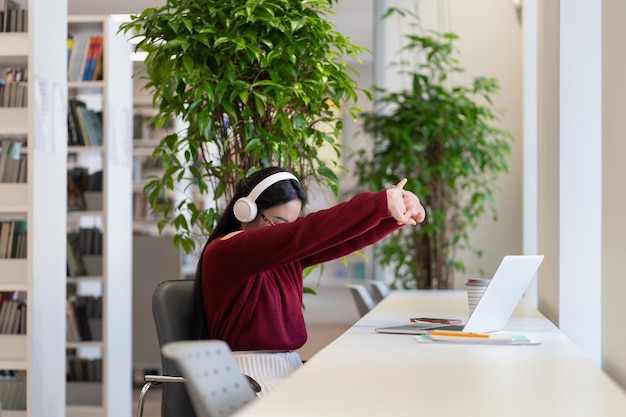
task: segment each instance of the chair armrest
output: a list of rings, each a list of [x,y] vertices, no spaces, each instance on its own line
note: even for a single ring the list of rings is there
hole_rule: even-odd
[[[174,376],[152,375],[144,375],[144,381],[149,382],[163,383],[168,382],[184,382],[184,378],[180,376]]]
[[[152,375],[144,375],[144,381],[149,382],[160,384],[160,383],[179,382],[185,382],[184,377],[174,376]],[[257,393],[261,392],[261,387],[259,383],[253,378],[249,376],[244,374],[254,392]]]
[[[163,383],[176,382],[184,382],[184,377],[178,377],[155,375],[144,375],[144,379],[145,383],[142,388],[138,399],[137,412],[136,417],[142,417],[143,413],[145,398],[149,390],[153,387],[160,387]]]
[[[260,384],[253,378],[245,374],[243,375],[247,378],[250,385],[254,392],[257,393],[261,392],[262,389],[261,388]]]

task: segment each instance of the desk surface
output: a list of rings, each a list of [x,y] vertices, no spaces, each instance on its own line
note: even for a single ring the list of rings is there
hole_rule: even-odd
[[[587,357],[548,320],[522,299],[504,331],[523,334],[543,343],[537,346],[449,345],[419,344],[412,335],[377,334],[374,327],[406,323],[410,317],[427,316],[458,318],[468,315],[465,291],[394,291],[345,333],[309,360],[306,364],[266,398],[254,402],[239,412],[238,417],[283,416],[340,417],[395,416],[488,417],[495,416],[518,417],[622,417],[626,415],[626,393]]]

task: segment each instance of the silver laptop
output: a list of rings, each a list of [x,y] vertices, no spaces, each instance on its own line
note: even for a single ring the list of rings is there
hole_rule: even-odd
[[[431,330],[449,330],[476,333],[482,333],[498,331],[502,330],[505,326],[530,282],[535,275],[544,257],[543,255],[519,256],[505,256],[475,308],[465,325],[454,325],[423,323],[416,323],[376,328],[376,332],[382,333],[405,334],[424,334]]]

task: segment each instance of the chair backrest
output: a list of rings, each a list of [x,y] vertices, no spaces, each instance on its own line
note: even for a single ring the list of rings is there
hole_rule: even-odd
[[[367,290],[365,286],[360,284],[345,284],[350,290],[358,311],[361,317],[362,317],[366,314],[374,307],[375,303],[370,294]]]
[[[255,399],[256,395],[238,366],[229,347],[223,340],[195,340],[191,341],[168,343],[162,347],[162,353],[164,357],[170,358],[176,362],[181,370],[197,416],[202,417],[225,417],[229,416],[246,404]]]
[[[184,341],[192,339],[191,330],[192,299],[194,280],[169,280],[160,283],[153,292],[152,303],[152,308],[160,349],[167,343],[178,341]],[[164,383],[162,390],[162,398],[161,413],[162,417],[195,417],[192,404],[184,383]],[[174,376],[181,376],[182,374],[175,362],[161,355],[163,375]]]
[[[364,282],[369,288],[373,299],[375,303],[382,301],[390,292],[389,288],[386,283],[380,280],[368,280]]]

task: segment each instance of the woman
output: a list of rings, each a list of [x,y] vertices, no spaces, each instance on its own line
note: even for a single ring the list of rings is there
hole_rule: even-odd
[[[344,256],[376,242],[404,225],[414,225],[424,220],[425,212],[414,193],[403,190],[406,179],[389,189],[375,193],[365,192],[331,208],[300,217],[301,208],[306,204],[305,192],[295,176],[279,168],[271,167],[257,172],[237,184],[236,193],[204,247],[198,266],[194,291],[195,328],[199,338],[221,339],[229,344],[243,372],[259,382],[264,396],[302,363],[295,350],[303,346],[307,338],[302,308],[303,283],[302,276],[304,268]]]

